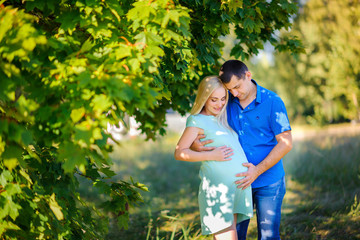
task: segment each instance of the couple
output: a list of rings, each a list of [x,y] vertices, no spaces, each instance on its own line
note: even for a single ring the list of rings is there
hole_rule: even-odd
[[[292,148],[291,129],[283,101],[274,93],[258,85],[251,77],[251,73],[243,62],[236,60],[229,60],[222,65],[219,76],[210,76],[203,79],[199,86],[197,95],[190,115],[187,120],[186,127],[176,147],[175,156],[177,160],[193,162],[198,161],[202,162],[199,175],[201,179],[198,198],[200,211],[202,234],[207,235],[212,233],[215,239],[246,239],[248,225],[253,213],[253,205],[256,209],[258,233],[258,239],[280,239],[279,232],[282,202],[285,192],[285,183],[282,159]]]

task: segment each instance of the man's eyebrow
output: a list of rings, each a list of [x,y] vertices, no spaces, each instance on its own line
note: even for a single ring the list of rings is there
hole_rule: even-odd
[[[235,85],[230,89],[232,89],[239,86],[239,84],[237,84]],[[231,88],[226,88],[229,89]]]

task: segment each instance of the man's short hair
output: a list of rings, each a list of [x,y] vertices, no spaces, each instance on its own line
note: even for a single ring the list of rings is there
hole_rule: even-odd
[[[238,60],[227,60],[222,66],[219,73],[219,76],[222,82],[225,84],[230,82],[233,75],[237,76],[238,78],[243,79],[245,76],[245,74],[248,70],[247,66],[242,62]]]

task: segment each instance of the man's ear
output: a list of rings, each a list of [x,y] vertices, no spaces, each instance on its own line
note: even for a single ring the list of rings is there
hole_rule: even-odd
[[[251,79],[252,77],[252,73],[249,71],[248,71],[245,73],[246,77]]]

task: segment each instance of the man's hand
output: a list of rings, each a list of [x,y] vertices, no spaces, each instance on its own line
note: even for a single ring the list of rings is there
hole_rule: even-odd
[[[215,147],[206,147],[205,145],[213,142],[213,140],[200,141],[200,139],[206,138],[205,137],[205,135],[201,134],[202,135],[198,135],[196,139],[194,141],[190,147],[191,150],[199,152],[206,151],[210,151],[215,149]]]
[[[236,174],[236,177],[245,177],[235,182],[238,185],[237,188],[242,188],[242,190],[243,190],[250,186],[257,178],[260,174],[258,172],[257,168],[251,163],[243,163],[243,166],[247,167],[249,169],[245,172],[241,172],[243,173]]]

